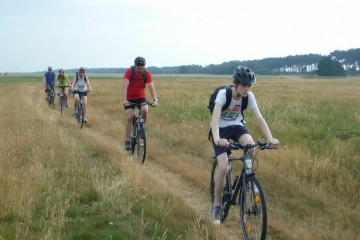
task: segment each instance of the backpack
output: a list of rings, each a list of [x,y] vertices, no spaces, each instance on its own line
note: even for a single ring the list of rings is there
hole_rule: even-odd
[[[132,81],[134,79],[135,73],[135,66],[131,66],[132,72],[131,76],[129,80]],[[143,73],[143,78],[145,85],[147,80],[146,72],[147,74],[147,70],[144,70]]]
[[[221,111],[222,111],[226,110],[229,106],[231,102],[232,96],[232,91],[231,87],[234,87],[231,85],[229,86],[221,86],[215,89],[213,93],[210,96],[208,107],[211,115],[212,115],[214,109],[215,103],[216,98],[219,91],[223,89],[226,89],[226,101]],[[243,124],[245,125],[244,115],[243,111],[246,110],[248,103],[248,96],[244,97],[242,97],[241,109],[241,113],[243,117]],[[208,139],[210,140],[210,137],[212,137],[212,133],[210,128]]]

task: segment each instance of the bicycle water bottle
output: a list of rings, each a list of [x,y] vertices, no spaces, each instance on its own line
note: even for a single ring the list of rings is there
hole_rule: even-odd
[[[245,162],[245,170],[246,174],[250,174],[252,171],[252,163],[251,159],[246,159]]]

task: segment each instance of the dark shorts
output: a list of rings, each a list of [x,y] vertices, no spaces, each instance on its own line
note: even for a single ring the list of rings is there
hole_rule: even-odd
[[[250,134],[245,126],[236,125],[232,125],[224,128],[219,128],[219,134],[221,139],[233,140],[234,142],[238,142],[241,136],[245,134]],[[217,156],[218,156],[223,153],[228,152],[228,149],[226,148],[220,147],[215,144],[212,138],[211,137],[213,145],[215,154]]]
[[[73,95],[78,94],[80,99],[82,97],[84,96],[87,96],[87,91],[83,92],[75,91],[73,91]]]
[[[138,104],[146,104],[147,101],[146,98],[139,98],[141,99],[131,100],[127,100],[131,103]],[[126,110],[127,109],[135,109],[135,106],[133,105],[124,105],[124,109]]]

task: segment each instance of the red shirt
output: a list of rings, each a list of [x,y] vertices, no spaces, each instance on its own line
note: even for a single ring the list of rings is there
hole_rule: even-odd
[[[146,96],[145,91],[146,86],[145,82],[143,78],[143,72],[139,73],[136,72],[133,79],[131,80],[130,80],[132,73],[132,68],[128,68],[130,69],[127,69],[124,75],[124,79],[129,81],[129,83],[127,91],[127,100],[134,100],[147,97]],[[143,71],[146,71],[146,83],[151,83],[152,81],[152,77],[150,72],[146,70]]]

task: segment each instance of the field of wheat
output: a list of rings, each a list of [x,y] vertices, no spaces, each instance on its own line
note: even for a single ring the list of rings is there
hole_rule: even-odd
[[[11,76],[0,76],[0,235],[0,239],[242,239],[238,208],[230,208],[230,217],[219,227],[214,227],[208,218],[209,202],[209,174],[213,153],[211,145],[207,138],[210,117],[207,106],[209,96],[216,86],[232,83],[230,76],[181,75],[155,75],[154,79],[160,106],[156,108],[150,108],[146,126],[148,138],[148,156],[144,165],[139,165],[137,160],[123,150],[125,117],[121,101],[122,76],[108,75],[90,75],[93,90],[89,95],[87,123],[81,130],[71,115],[71,108],[63,115],[47,106],[41,76]],[[281,143],[277,150],[259,152],[256,173],[263,185],[267,199],[268,215],[268,239],[360,239],[360,147],[360,78],[332,78],[272,77],[259,76],[253,89],[260,109],[273,134]],[[245,112],[248,127],[255,140],[265,140],[253,119],[250,110]]]

